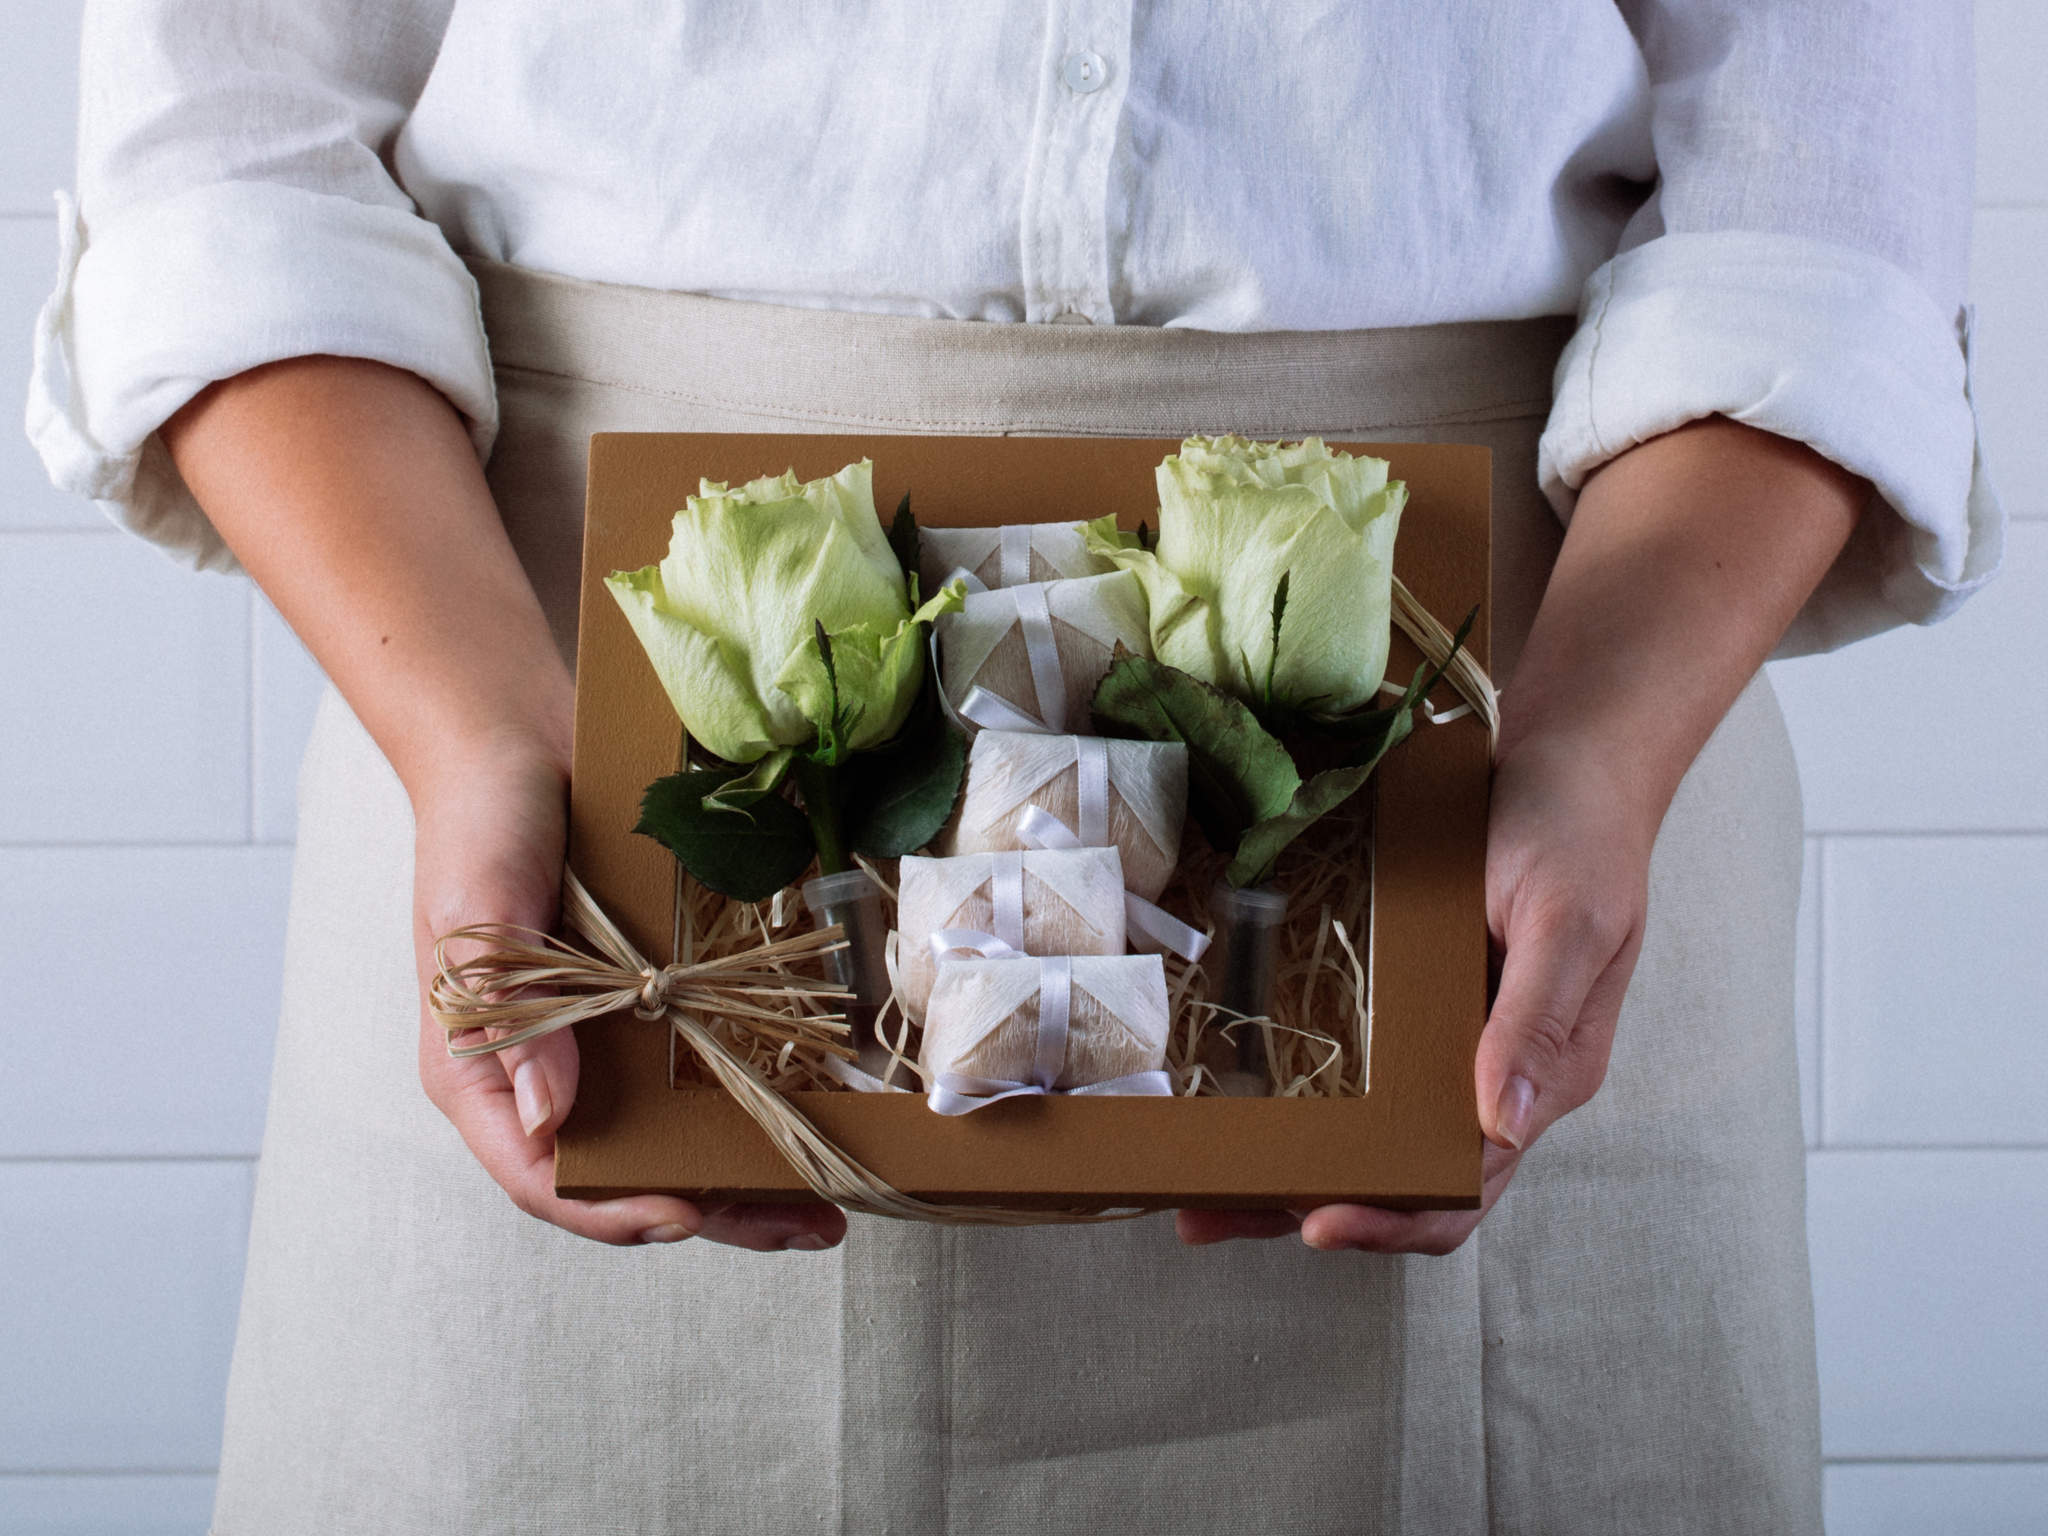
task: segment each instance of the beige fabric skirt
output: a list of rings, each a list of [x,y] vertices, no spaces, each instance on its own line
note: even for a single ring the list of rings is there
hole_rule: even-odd
[[[1793,932],[1802,828],[1794,766],[1776,705],[1762,680],[1746,692],[1683,784],[1655,852],[1649,930],[1603,1093],[1543,1140],[1475,1239],[1448,1259],[1313,1253],[1291,1240],[1184,1251],[1163,1216],[1101,1229],[947,1230],[858,1219],[840,1251],[762,1256],[697,1242],[618,1251],[581,1241],[520,1215],[486,1177],[417,1086],[409,919],[410,817],[401,787],[341,700],[327,697],[305,761],[283,1012],[228,1411],[215,1529],[222,1536],[843,1531],[1604,1533],[1818,1531],[1818,1436],[1792,1025]],[[1531,618],[1559,533],[1534,484],[1534,455],[1564,321],[1273,335],[986,325],[801,311],[591,285],[479,265],[505,420],[490,478],[565,649],[572,643],[586,436],[599,429],[1325,434],[1483,442],[1495,453],[1496,633],[1503,676]]]

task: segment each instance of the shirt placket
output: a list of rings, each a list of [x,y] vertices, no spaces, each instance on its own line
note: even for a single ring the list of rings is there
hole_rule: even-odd
[[[1132,0],[1055,0],[1048,8],[1020,231],[1026,321],[1113,324],[1107,221],[1109,171],[1131,70]]]

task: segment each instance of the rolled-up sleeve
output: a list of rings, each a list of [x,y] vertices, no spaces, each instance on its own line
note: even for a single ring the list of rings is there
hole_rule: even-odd
[[[1998,569],[2004,520],[1982,465],[1969,374],[1971,316],[1965,305],[1972,169],[1971,22],[1967,4],[1879,0],[1638,0],[1622,4],[1648,64],[1659,184],[1627,230],[1620,253],[1587,281],[1577,331],[1561,360],[1539,464],[1544,490],[1566,518],[1588,475],[1627,448],[1695,419],[1719,414],[1800,442],[1869,480],[1876,494],[1850,544],[1785,637],[1779,655],[1830,649],[1903,622],[1931,623],[1949,614]]]
[[[446,23],[449,0],[127,0],[87,5],[82,56],[78,198],[59,194],[59,272],[38,320],[26,426],[55,484],[93,499],[120,522],[198,567],[233,568],[232,559],[179,477],[157,434],[163,422],[209,383],[285,357],[326,354],[372,359],[412,371],[434,385],[466,416],[480,454],[495,433],[495,397],[474,282],[436,225],[422,218],[388,171],[389,145],[424,84]]]

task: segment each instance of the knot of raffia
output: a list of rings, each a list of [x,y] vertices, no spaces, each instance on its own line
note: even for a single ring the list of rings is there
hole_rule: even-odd
[[[629,1010],[644,1021],[665,1020],[691,1033],[714,1019],[735,1034],[812,1057],[854,1058],[848,1027],[836,1006],[850,995],[836,983],[799,970],[845,945],[836,927],[769,940],[729,956],[657,967],[635,950],[572,874],[565,879],[562,907],[563,925],[593,946],[594,954],[535,930],[504,924],[476,924],[444,934],[436,942],[437,971],[429,986],[429,1007],[448,1035],[451,1056],[467,1057],[501,1051],[592,1018]],[[481,949],[458,962],[449,953],[455,945],[482,945]]]

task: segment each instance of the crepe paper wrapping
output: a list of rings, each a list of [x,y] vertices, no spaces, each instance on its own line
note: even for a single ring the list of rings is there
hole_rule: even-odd
[[[1091,722],[1090,703],[1119,643],[1139,656],[1152,654],[1143,588],[1127,571],[1105,575],[968,594],[961,608],[938,619],[937,631],[942,665],[941,679],[948,701],[957,709],[977,687],[1050,731],[1086,730]],[[1049,622],[1050,641],[1057,670],[1058,693],[1049,699],[1040,691],[1046,665],[1037,664],[1027,641],[1031,612],[1041,597]]]
[[[1156,468],[1160,524],[1157,544],[1149,551],[1105,518],[1088,525],[1091,549],[1142,579],[1148,600],[1155,656],[1254,705],[1273,702],[1301,711],[1343,714],[1371,701],[1384,675],[1388,652],[1393,550],[1407,491],[1404,482],[1388,480],[1388,461],[1329,450],[1318,437],[1295,444],[1260,443],[1227,437],[1190,437]],[[1284,577],[1289,582],[1285,618],[1275,651],[1275,593]]]
[[[973,528],[921,528],[920,566],[922,591],[935,591],[957,572],[965,572],[987,590],[1113,572],[1113,563],[1089,550],[1080,521]]]
[[[848,746],[858,751],[890,739],[902,724],[923,684],[924,646],[917,626],[956,604],[960,589],[940,591],[913,616],[902,572],[873,509],[870,462],[863,460],[822,479],[799,483],[793,473],[758,479],[735,491],[708,479],[674,516],[668,553],[658,564],[607,576],[605,585],[631,625],[682,722],[704,749],[734,764],[753,764],[777,750],[808,746],[833,724],[833,702],[855,713]],[[829,683],[815,637],[819,625],[831,635],[838,688]]]
[[[1039,807],[1077,831],[1083,844],[1105,844],[1118,848],[1127,889],[1149,901],[1156,900],[1178,862],[1187,795],[1187,755],[1185,745],[985,730],[977,734],[970,750],[965,784],[954,820],[937,845],[942,853],[955,854],[1024,849],[1019,813],[1027,807]],[[1093,827],[1084,802],[1083,756],[1100,752],[1107,770],[1103,826]]]
[[[920,1064],[929,1082],[953,1075],[1019,1085],[1050,1075],[1053,1090],[1068,1090],[1162,1069],[1170,1026],[1163,966],[1158,956],[1080,956],[1051,962],[1041,958],[951,959],[939,966],[928,1006]],[[1040,1073],[1040,1004],[1047,968],[1055,963],[1068,971],[1064,1049],[1055,1072]]]
[[[904,857],[899,866],[897,928],[905,937],[898,945],[898,999],[909,1019],[922,1023],[937,964],[927,944],[928,935],[950,929],[991,934],[1030,955],[1121,955],[1126,947],[1123,875],[1114,847],[974,854],[948,858]]]
[[[805,1058],[820,1081],[831,1080],[820,1068],[850,1052],[839,1015],[811,1011],[846,995],[828,982],[791,973],[787,965],[831,951],[841,940],[836,928],[753,941],[752,930],[769,928],[759,905],[731,903],[694,884],[679,918],[691,961],[658,968],[632,945],[572,872],[565,870],[561,902],[562,924],[596,950],[595,956],[530,930],[492,924],[459,929],[436,939],[437,973],[430,984],[429,1005],[448,1034],[451,1055],[470,1056],[494,1052],[573,1024],[611,1014],[668,1025],[721,1089],[733,1097],[819,1197],[854,1212],[948,1225],[1028,1226],[1125,1220],[1143,1213],[1135,1210],[1017,1210],[927,1202],[903,1193],[836,1146],[767,1079],[758,1053],[779,1027],[787,1037],[770,1059]],[[449,946],[477,942],[497,946],[462,962],[451,960]],[[696,944],[700,919],[710,936],[723,933],[725,944]],[[479,1035],[486,1028],[508,1031],[494,1040]],[[717,904],[716,916],[705,917],[705,900]],[[738,1029],[740,1049],[727,1042]]]

